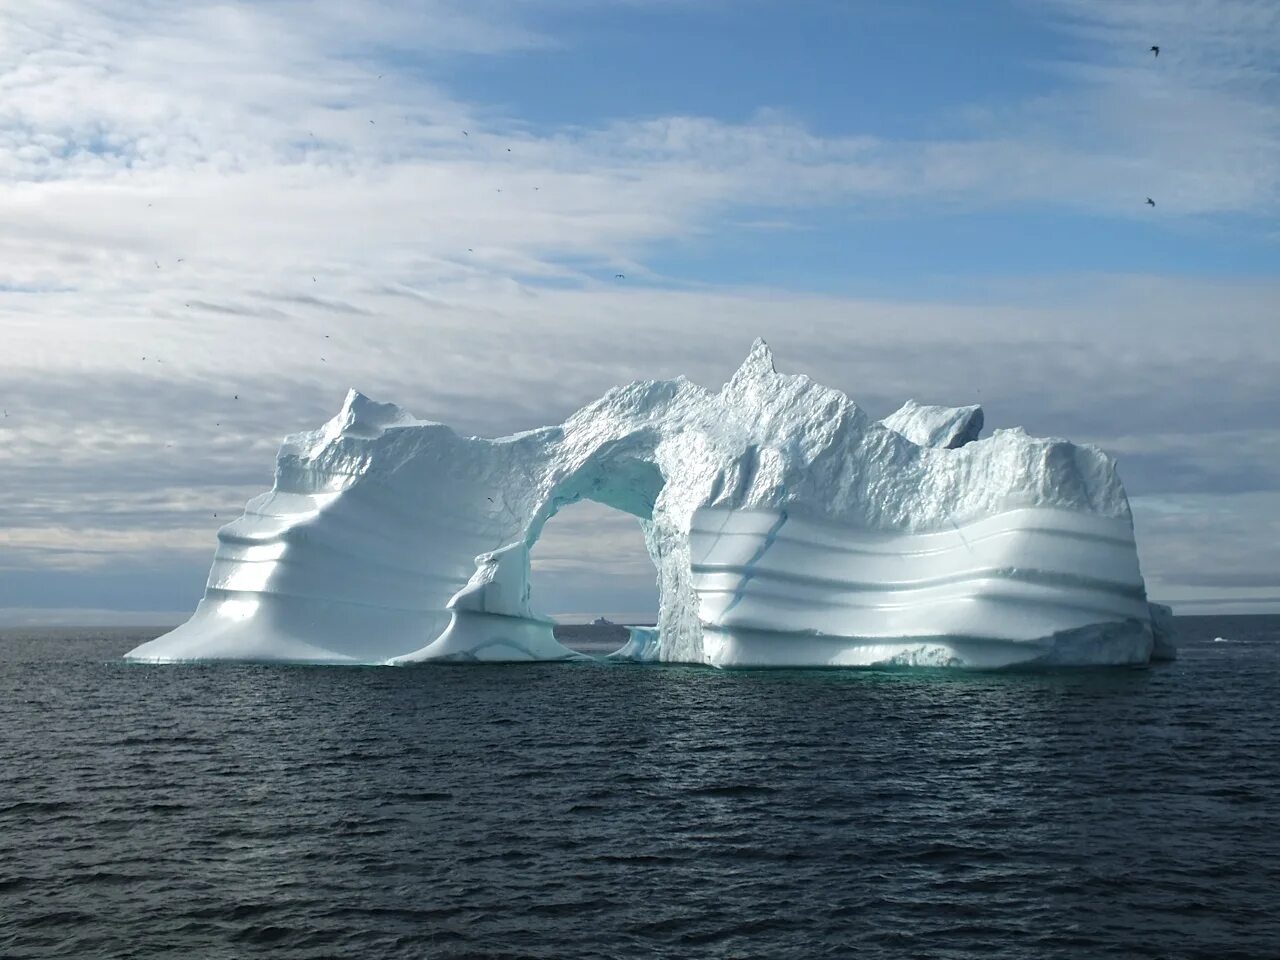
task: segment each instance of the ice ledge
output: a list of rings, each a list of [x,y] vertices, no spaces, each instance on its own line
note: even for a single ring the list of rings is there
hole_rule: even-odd
[[[886,427],[900,434],[919,446],[953,449],[977,440],[984,424],[984,415],[981,406],[945,407],[919,404],[914,400],[908,400],[903,406],[880,422]]]

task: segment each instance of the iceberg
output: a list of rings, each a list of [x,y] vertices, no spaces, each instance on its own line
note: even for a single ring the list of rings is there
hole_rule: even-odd
[[[636,628],[616,659],[704,664],[720,667],[929,666],[972,667],[1141,664],[1175,655],[1168,609],[1148,604],[1127,499],[1113,460],[1098,448],[1004,428],[984,438],[982,408],[907,405],[876,422],[840,391],[776,370],[768,346],[758,339],[740,369],[715,392],[683,379],[636,382],[613,389],[559,425],[494,439],[467,436],[351,390],[338,414],[320,429],[287,436],[278,452],[273,489],[249,501],[242,516],[222,527],[205,594],[188,622],[125,655],[139,661],[229,660],[351,664],[582,660],[555,639],[552,620],[537,613],[530,585],[530,551],[556,511],[585,497],[638,518],[656,572],[660,606],[656,628]]]

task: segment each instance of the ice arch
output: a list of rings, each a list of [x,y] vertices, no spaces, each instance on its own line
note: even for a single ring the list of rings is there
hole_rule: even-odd
[[[390,660],[394,665],[436,660],[454,661],[501,660],[568,660],[584,658],[555,639],[552,620],[535,612],[530,584],[530,554],[546,523],[562,508],[585,498],[638,517],[647,535],[653,519],[653,509],[666,481],[655,461],[649,435],[640,435],[630,443],[607,443],[597,450],[575,471],[558,483],[535,510],[525,532],[514,542],[476,558],[477,568],[467,585],[449,600],[450,622],[441,635],[421,649]],[[646,535],[646,545],[653,554],[654,541]]]
[[[873,421],[840,391],[776,371],[767,345],[757,340],[744,364],[717,393],[680,378],[619,386],[558,425],[498,439],[467,437],[351,391],[338,415],[319,430],[287,437],[278,456],[274,488],[249,503],[242,517],[222,528],[205,595],[189,622],[128,654],[140,660],[223,659],[355,663],[569,658],[529,596],[529,551],[549,517],[566,504],[587,497],[638,517],[658,575],[659,629],[633,638],[636,657],[724,665],[847,665],[890,662],[974,666],[1026,663],[1143,663],[1160,651],[1137,559],[1128,504],[1111,459],[1098,449],[1006,430],[980,440],[981,409],[907,405],[883,422]]]

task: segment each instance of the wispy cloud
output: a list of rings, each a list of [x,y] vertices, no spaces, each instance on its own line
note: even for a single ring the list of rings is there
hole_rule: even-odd
[[[598,128],[536,129],[444,91],[421,66],[552,43],[525,22],[539,5],[371,4],[353,18],[350,5],[271,3],[106,5],[62,0],[5,16],[5,70],[0,76],[0,175],[8,184],[0,211],[0,281],[19,288],[103,290],[241,285],[259,279],[341,274],[424,282],[480,276],[580,277],[583,266],[607,276],[609,264],[634,264],[650,245],[705,230],[737,205],[791,209],[922,203],[1004,207],[1025,203],[1145,217],[1140,194],[1153,193],[1177,213],[1276,212],[1280,179],[1280,114],[1273,67],[1280,42],[1273,16],[1251,4],[1161,4],[1165,22],[1210,23],[1212,43],[1169,48],[1158,65],[1143,60],[1140,5],[1061,2],[1062,23],[1090,40],[1089,58],[1057,65],[1066,78],[1057,94],[965,113],[966,133],[944,140],[892,141],[870,136],[823,136],[772,110],[739,124],[698,116],[617,119]]]

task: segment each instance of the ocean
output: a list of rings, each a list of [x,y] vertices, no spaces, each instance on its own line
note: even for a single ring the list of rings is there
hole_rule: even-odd
[[[118,656],[158,630],[9,630],[0,632],[0,957],[9,958],[528,958],[1069,958],[1280,958],[1280,617],[1180,617],[1181,660],[1149,668],[991,674],[914,670],[721,672],[695,667],[592,664],[354,668],[124,664]]]

